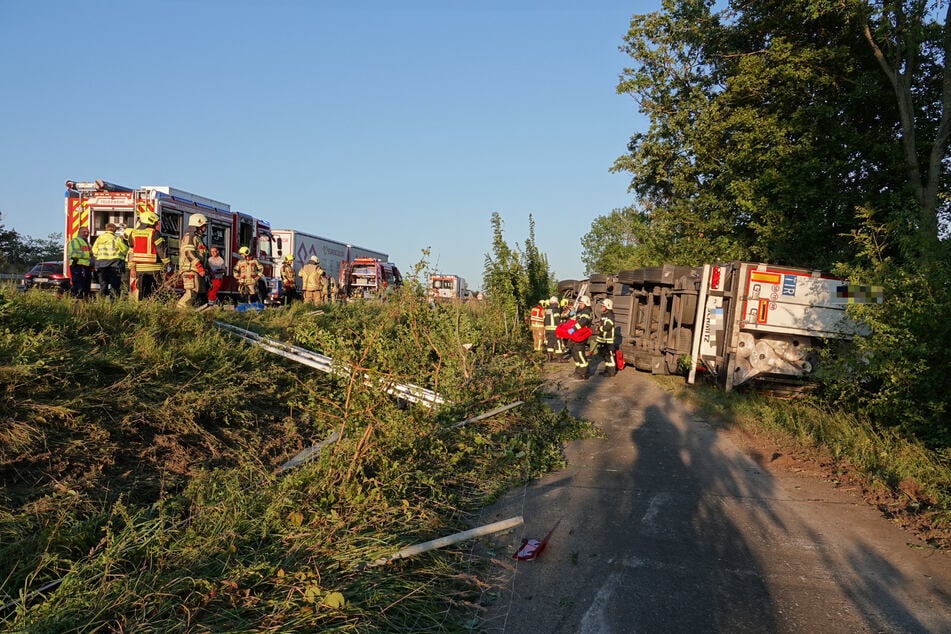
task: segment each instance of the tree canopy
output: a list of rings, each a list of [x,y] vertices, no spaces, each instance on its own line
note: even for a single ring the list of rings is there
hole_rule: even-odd
[[[622,73],[617,93],[631,96],[649,120],[649,129],[632,136],[626,154],[617,159],[612,170],[630,173],[635,205],[599,218],[583,241],[584,259],[590,270],[605,272],[661,261],[689,264],[738,258],[822,268],[856,259],[856,247],[848,238],[868,216],[891,227],[900,240],[893,245],[896,254],[915,259],[936,257],[950,222],[948,141],[951,130],[951,72],[945,62],[951,49],[951,37],[941,3],[803,0],[731,3],[719,12],[710,0],[664,0],[662,11],[633,17],[621,48],[635,62]]]

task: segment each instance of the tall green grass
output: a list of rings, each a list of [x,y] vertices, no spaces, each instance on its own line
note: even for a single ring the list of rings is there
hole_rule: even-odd
[[[274,631],[463,631],[479,587],[459,571],[466,544],[373,569],[363,565],[407,545],[468,528],[467,518],[498,493],[561,464],[561,441],[587,432],[581,422],[546,408],[540,398],[542,378],[523,336],[486,306],[473,310],[459,304],[431,307],[407,291],[388,302],[270,310],[258,313],[195,313],[160,304],[74,300],[6,290],[0,294],[0,479],[0,600],[14,606],[0,615],[0,626],[10,631],[75,632],[116,631],[259,632]],[[249,346],[213,326],[216,318],[326,354],[353,371],[331,376]],[[363,379],[367,375],[433,388],[452,402],[435,410],[397,402]],[[336,430],[342,437],[310,463],[280,474],[276,467]],[[488,420],[452,429],[454,422],[517,399],[526,404]],[[47,584],[53,586],[44,597],[32,593]]]

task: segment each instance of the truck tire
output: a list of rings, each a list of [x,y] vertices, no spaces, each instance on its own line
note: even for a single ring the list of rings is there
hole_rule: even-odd
[[[578,283],[577,280],[562,280],[558,282],[557,289],[559,293],[563,293],[566,291],[575,291]]]
[[[619,272],[617,276],[617,281],[622,284],[629,285],[637,283],[643,283],[643,275],[638,273],[640,269],[635,270],[624,270]]]

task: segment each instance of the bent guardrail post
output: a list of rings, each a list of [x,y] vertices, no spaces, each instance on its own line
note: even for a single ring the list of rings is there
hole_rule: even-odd
[[[349,365],[340,365],[334,367],[332,358],[300,347],[267,337],[246,329],[216,320],[215,326],[267,351],[327,373],[342,376],[349,375],[352,370]],[[445,404],[446,400],[434,391],[409,383],[399,383],[383,378],[375,381],[369,374],[363,373],[363,380],[366,385],[378,384],[385,393],[429,407]]]

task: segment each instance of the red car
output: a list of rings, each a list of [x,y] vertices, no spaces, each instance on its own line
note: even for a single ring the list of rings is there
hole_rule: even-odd
[[[29,272],[25,273],[21,282],[18,286],[21,290],[28,290],[34,287],[43,290],[52,290],[58,293],[63,293],[68,292],[70,285],[70,280],[64,273],[64,266],[62,261],[47,261],[35,265]]]

